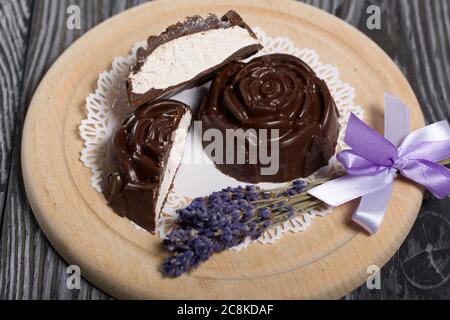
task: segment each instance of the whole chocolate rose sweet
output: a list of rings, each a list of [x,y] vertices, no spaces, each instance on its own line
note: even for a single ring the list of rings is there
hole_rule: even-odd
[[[234,151],[235,157],[240,149],[245,149],[245,163],[239,164],[220,161],[213,157],[216,166],[220,171],[241,181],[254,183],[263,182],[282,182],[308,176],[327,164],[330,158],[335,152],[339,129],[338,119],[339,114],[334,101],[325,82],[317,77],[312,69],[304,62],[295,56],[284,54],[272,54],[256,58],[247,63],[238,62],[230,63],[218,73],[212,82],[208,96],[204,99],[200,115],[204,130],[215,128],[220,130],[225,138],[227,129],[255,129],[259,140],[249,139],[252,135],[247,135],[244,145],[224,141],[223,155]],[[252,163],[251,145],[256,143],[260,147],[264,139],[259,129],[268,129],[268,139],[266,139],[268,154],[279,156],[279,166],[276,172],[269,174],[263,173],[261,169],[268,166],[267,162],[262,162],[260,158]],[[275,139],[279,144],[278,151],[272,146]],[[278,129],[278,138],[275,132],[270,129]],[[206,148],[209,142],[204,142]]]

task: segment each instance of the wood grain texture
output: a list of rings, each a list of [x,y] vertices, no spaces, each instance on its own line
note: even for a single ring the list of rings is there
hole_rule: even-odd
[[[27,37],[29,29],[30,13],[30,2],[26,0],[19,1],[0,1],[0,109],[0,221],[2,220],[2,216],[8,179],[10,170],[11,156],[13,147],[15,132],[15,127],[18,117],[17,111],[19,107],[20,94],[24,65],[24,58],[27,45]]]
[[[7,188],[1,232],[0,298],[11,299],[71,299],[106,298],[104,294],[86,282],[81,286],[81,290],[68,290],[65,283],[67,278],[66,270],[68,266],[58,255],[46,240],[34,218],[27,200],[21,179],[20,160],[20,133],[25,112],[32,96],[40,80],[56,58],[72,43],[88,30],[105,19],[129,7],[136,5],[139,1],[85,1],[81,2],[53,0],[28,2],[32,13],[28,29],[33,31],[28,38],[26,56],[24,51],[21,58],[26,62],[22,68],[21,90],[12,91],[18,94],[22,91],[19,103],[13,108],[18,117],[8,125],[17,129],[14,141],[9,143],[15,147],[1,155],[10,161],[6,164],[11,166]],[[72,3],[78,4],[82,10],[81,30],[70,30],[66,28],[67,8]],[[22,17],[16,13],[8,12],[9,19],[13,21]],[[6,1],[5,7],[17,1]]]
[[[103,299],[108,297],[83,280],[80,291],[69,291],[66,287],[66,265],[44,238],[30,210],[22,185],[18,150],[23,115],[39,81],[52,62],[60,53],[83,33],[106,18],[135,5],[139,1],[31,1],[1,0],[0,5],[0,63],[11,57],[11,48],[16,48],[16,67],[1,68],[0,125],[0,214],[4,215],[1,227],[0,266],[0,298],[76,299],[97,298]],[[427,121],[432,122],[449,118],[450,102],[450,5],[448,0],[403,0],[381,1],[337,0],[310,0],[305,2],[321,8],[345,20],[365,33],[386,51],[407,76],[420,102]],[[382,270],[382,290],[369,290],[364,286],[347,296],[348,299],[363,299],[450,298],[450,285],[448,278],[450,273],[449,224],[450,199],[440,201],[427,194],[419,217],[409,236],[399,251]],[[66,9],[72,3],[79,4],[82,9],[81,30],[69,30],[65,27]],[[366,26],[366,9],[371,4],[378,4],[382,10],[382,30],[368,30]],[[10,27],[18,21],[22,21],[21,26],[28,26],[18,36],[16,27]],[[27,28],[31,21],[33,28]],[[14,37],[2,35],[10,35],[13,31]],[[32,30],[28,37],[27,30]]]
[[[400,68],[410,82],[420,103],[427,122],[431,123],[442,120],[450,120],[450,1],[446,0],[427,1],[423,0],[396,0],[392,1],[376,1],[382,9],[382,30],[368,30],[365,26],[367,15],[364,10],[368,5],[367,1],[348,18],[348,22],[356,26],[384,49]],[[370,290],[364,285],[348,296],[349,299],[448,299],[450,295],[450,245],[449,237],[450,231],[450,199],[439,200],[426,193],[419,216],[412,230],[399,250],[381,272],[382,286],[381,290]],[[354,14],[359,11],[360,17]]]

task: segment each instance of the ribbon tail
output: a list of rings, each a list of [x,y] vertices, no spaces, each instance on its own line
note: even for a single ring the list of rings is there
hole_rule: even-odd
[[[354,176],[348,175],[338,178],[332,180],[307,191],[308,193],[329,205],[334,206],[338,206],[344,203],[373,192],[379,189],[393,180],[391,171],[386,169],[382,172],[374,175]]]
[[[392,192],[393,183],[392,181],[388,183],[374,192],[367,194],[362,197],[359,205],[351,219],[360,225],[371,234],[376,233],[381,225],[383,219],[388,205],[390,197]]]

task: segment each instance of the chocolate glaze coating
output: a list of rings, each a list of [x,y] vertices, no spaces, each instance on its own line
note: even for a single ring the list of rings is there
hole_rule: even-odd
[[[214,29],[224,29],[238,26],[247,30],[251,36],[256,39],[256,35],[237,12],[230,10],[220,19],[215,15],[209,14],[205,19],[198,15],[188,17],[183,21],[170,26],[160,34],[156,36],[150,36],[147,41],[147,48],[139,48],[136,54],[136,62],[130,66],[130,74],[139,72],[147,57],[160,46],[178,38],[196,33],[203,32]],[[126,83],[129,101],[134,106],[138,106],[144,103],[179,92],[184,89],[202,84],[208,81],[215,73],[219,69],[231,61],[243,59],[250,56],[258,51],[263,47],[259,44],[255,44],[241,49],[220,64],[208,70],[199,70],[199,74],[193,79],[164,89],[152,89],[143,94],[134,93],[128,75]]]
[[[338,119],[339,115],[334,101],[325,82],[317,77],[311,68],[297,57],[285,54],[272,54],[256,58],[247,63],[235,62],[229,64],[220,71],[213,80],[208,96],[203,102],[201,114],[204,129],[216,128],[225,134],[225,129],[279,129],[279,171],[273,175],[261,175],[261,165],[259,158],[257,164],[216,164],[217,168],[224,173],[242,181],[254,183],[263,182],[282,182],[308,176],[326,164],[335,151],[339,128]],[[237,149],[235,145],[227,146],[225,142],[224,155],[228,147]],[[247,161],[249,146],[246,142],[245,148]],[[204,142],[205,147],[209,142]]]
[[[156,219],[155,207],[159,193],[159,187],[163,177],[165,164],[172,146],[172,132],[177,128],[182,117],[186,112],[190,112],[189,107],[180,102],[172,100],[160,100],[140,107],[124,121],[117,131],[108,147],[104,172],[102,189],[109,206],[119,215],[130,219],[140,226],[150,231],[154,231]]]

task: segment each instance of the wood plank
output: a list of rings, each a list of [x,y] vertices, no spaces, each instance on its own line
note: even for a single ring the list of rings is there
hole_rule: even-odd
[[[450,3],[445,0],[428,1],[422,0],[372,1],[322,1],[310,0],[306,2],[319,7],[343,19],[363,32],[378,44],[396,63],[408,79],[416,94],[427,122],[431,123],[450,118],[450,42]],[[382,285],[380,290],[370,290],[364,285],[346,297],[348,299],[405,299],[448,298],[450,294],[450,284],[448,280],[450,276],[450,255],[447,235],[450,231],[450,227],[447,216],[450,209],[450,199],[439,200],[426,193],[418,220],[401,248],[383,268],[381,272]],[[366,26],[367,15],[366,8],[374,3],[381,7],[382,25],[381,30],[369,30]],[[430,233],[436,236],[430,237]]]
[[[387,52],[407,77],[417,96],[428,123],[450,119],[450,42],[450,6],[447,0],[425,1],[417,0],[382,1],[382,30],[369,31],[365,26],[366,16],[362,10],[355,10],[361,13],[360,17],[354,15],[349,22],[356,26],[370,37]],[[450,229],[448,214],[450,210],[450,199],[439,200],[426,193],[419,216],[412,230],[400,249],[381,271],[381,290],[370,290],[364,285],[346,297],[350,299],[427,299],[434,298],[441,299],[450,297],[450,249],[448,236]],[[367,2],[361,8],[367,8]]]
[[[1,0],[0,3],[0,221],[2,220],[2,216],[9,172],[10,171],[11,153],[13,146],[13,139],[15,131],[15,124],[18,117],[17,112],[20,96],[20,90],[24,67],[28,31],[30,16],[30,0],[10,1]]]
[[[18,81],[8,85],[10,91],[16,93],[17,97],[9,98],[18,103],[9,107],[6,113],[2,111],[2,115],[15,113],[18,119],[8,119],[3,126],[18,127],[13,139],[9,137],[8,144],[2,140],[6,147],[13,150],[4,153],[10,155],[8,159],[2,160],[2,166],[8,166],[12,163],[6,195],[3,221],[1,232],[0,289],[0,298],[17,299],[104,299],[109,297],[83,280],[80,290],[68,290],[65,283],[67,278],[66,270],[67,266],[46,240],[35,220],[28,204],[21,179],[20,158],[20,144],[22,123],[27,107],[40,80],[56,58],[72,43],[88,30],[105,19],[129,7],[136,5],[141,1],[77,1],[81,9],[81,30],[70,30],[66,28],[67,7],[75,1],[44,0],[34,2],[32,13],[28,46],[25,69],[22,84]],[[17,7],[16,0],[2,1],[8,6]],[[7,76],[18,74],[15,70],[7,71]],[[14,20],[14,16],[10,15],[7,19]],[[13,90],[21,86],[22,90]]]
[[[31,12],[31,1],[22,0],[20,1],[0,1],[0,226],[2,225],[4,208],[5,203],[12,160],[12,154],[15,142],[14,137],[17,135],[16,124],[20,116],[17,111],[19,108],[22,78],[24,73],[26,52],[30,18]],[[3,249],[4,243],[2,238],[0,250],[1,255],[0,266],[1,271],[5,266],[6,253]],[[0,288],[11,283],[4,273],[0,271]],[[1,292],[0,297],[4,297]]]

